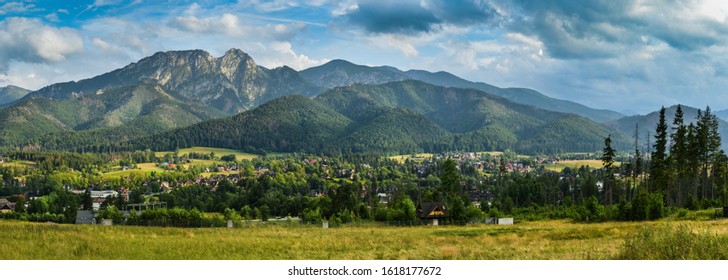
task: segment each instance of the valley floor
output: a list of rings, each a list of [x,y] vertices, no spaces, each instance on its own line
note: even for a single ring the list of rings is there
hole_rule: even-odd
[[[647,222],[616,222],[585,224],[562,220],[518,223],[514,225],[491,225],[394,227],[371,223],[325,229],[318,227],[287,223],[249,226],[238,228],[174,228],[45,224],[0,220],[0,238],[4,244],[0,249],[0,259],[12,260],[21,259],[232,259],[250,260],[301,259],[386,259],[390,260],[407,259],[479,259],[483,260],[504,259],[615,259],[623,258],[725,259],[728,240],[728,219],[708,221],[674,222],[669,221]],[[676,255],[665,255],[660,244],[650,244],[654,241],[668,243],[671,251],[683,249],[688,251]],[[711,252],[694,253],[702,247]]]

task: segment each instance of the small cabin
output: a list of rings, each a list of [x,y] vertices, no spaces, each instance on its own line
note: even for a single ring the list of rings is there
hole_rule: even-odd
[[[446,208],[443,202],[430,202],[426,203],[419,203],[417,210],[417,216],[421,219],[434,219],[447,217],[448,215]]]
[[[15,209],[16,203],[9,202],[7,199],[3,198],[1,199],[0,200],[0,213],[4,213],[13,212]]]

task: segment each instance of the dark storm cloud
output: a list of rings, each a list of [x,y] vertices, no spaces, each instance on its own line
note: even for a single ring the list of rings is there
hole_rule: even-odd
[[[549,54],[556,58],[567,59],[583,59],[619,56],[628,49],[645,44],[648,38],[663,42],[671,47],[683,51],[691,51],[724,43],[728,30],[725,25],[708,20],[686,20],[679,15],[692,8],[687,1],[651,8],[651,13],[633,13],[638,4],[634,1],[539,1],[513,0],[510,5],[511,19],[508,29],[539,38],[544,44]]]
[[[358,9],[350,13],[345,16],[350,23],[363,27],[367,31],[371,33],[396,33],[409,34],[423,32],[430,32],[432,25],[440,22],[431,11],[421,6],[419,2],[405,1],[367,1],[358,4]]]
[[[438,1],[433,1],[430,3],[431,9],[436,16],[444,22],[459,25],[466,25],[490,22],[492,22],[499,17],[498,13],[489,2],[476,0],[442,0]]]
[[[358,3],[358,8],[343,16],[351,24],[362,27],[366,31],[370,33],[405,34],[413,34],[432,31],[442,24],[469,25],[478,23],[489,22],[498,16],[496,10],[487,2],[475,0],[467,0],[449,1],[445,0],[427,1],[416,1],[407,0],[403,1],[362,1]]]
[[[435,31],[447,24],[459,26],[486,26],[506,32],[516,32],[537,38],[543,42],[545,50],[551,57],[562,59],[589,59],[615,57],[635,47],[662,42],[680,51],[692,51],[725,43],[728,35],[728,27],[724,24],[706,19],[686,20],[680,14],[691,10],[696,3],[677,1],[664,6],[657,3],[648,3],[649,13],[634,12],[643,8],[644,3],[626,0],[566,1],[544,0],[513,0],[506,2],[493,2],[477,0],[374,1],[358,2],[358,8],[343,16],[347,22],[360,27],[370,33],[403,34],[410,35]]]
[[[511,21],[507,27],[510,30],[539,38],[544,44],[548,53],[553,57],[563,59],[581,59],[609,57],[621,52],[625,46],[639,42],[640,36],[628,31],[640,25],[640,23],[626,16],[631,4],[625,1],[525,1],[513,0],[511,8]]]

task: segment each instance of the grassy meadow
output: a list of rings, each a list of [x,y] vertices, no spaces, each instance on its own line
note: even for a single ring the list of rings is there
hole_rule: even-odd
[[[179,154],[182,155],[192,153],[197,153],[208,154],[214,152],[217,157],[219,157],[232,154],[236,156],[236,160],[251,160],[258,157],[258,155],[241,152],[236,150],[220,148],[204,147],[194,147],[190,148],[179,149]],[[155,152],[156,157],[161,157],[168,153],[172,153],[175,151],[166,151],[162,152]]]
[[[177,228],[46,224],[0,220],[0,240],[4,241],[0,249],[0,259],[262,259],[436,259],[667,259],[728,259],[728,219],[707,221],[655,222],[616,222],[588,224],[565,221],[524,222],[513,225],[493,225],[392,227],[372,223],[323,229],[319,227],[287,223],[245,226],[240,228]]]
[[[0,163],[0,166],[11,166],[28,168],[32,168],[34,169],[38,167],[36,162],[31,161],[23,160],[20,160],[16,161],[6,162]]]
[[[562,171],[564,168],[568,167],[573,169],[577,169],[582,166],[588,166],[593,169],[597,169],[603,167],[601,160],[565,160],[550,164],[543,165],[546,169],[558,172]],[[614,164],[615,168],[620,166],[620,162],[615,162]]]
[[[422,153],[418,154],[415,154],[413,158],[413,155],[404,155],[390,156],[389,158],[396,161],[401,164],[405,162],[407,159],[411,159],[420,162],[429,159],[431,159],[434,154],[430,153]]]

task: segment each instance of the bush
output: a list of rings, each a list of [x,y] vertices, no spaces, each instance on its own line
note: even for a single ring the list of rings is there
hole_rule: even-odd
[[[682,209],[678,209],[676,214],[677,218],[684,218],[688,216],[689,212],[687,209],[681,208]]]
[[[317,208],[312,210],[310,209],[305,209],[302,217],[303,221],[308,222],[319,222],[323,219],[322,218],[321,212],[319,208]]]
[[[654,193],[649,195],[647,206],[647,218],[650,220],[655,220],[659,219],[663,217],[665,212],[664,207],[663,196],[658,193]]]
[[[646,227],[636,233],[626,237],[624,247],[619,256],[622,259],[674,260],[707,260],[728,259],[728,239],[710,233],[700,229],[691,229],[691,227],[685,224],[681,224],[676,227],[668,225],[656,227]]]
[[[493,209],[492,207],[488,213],[488,216],[494,218],[499,218],[503,217],[503,216],[499,210],[497,208],[493,207]]]

